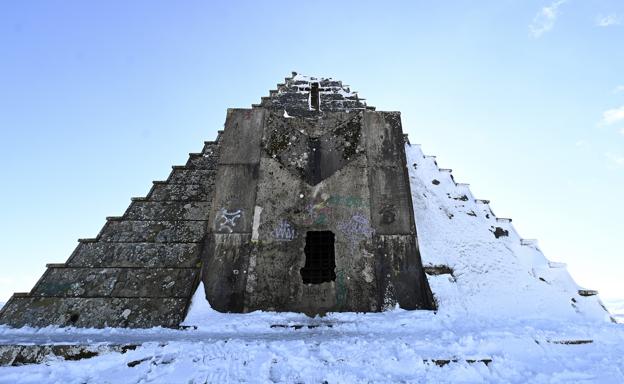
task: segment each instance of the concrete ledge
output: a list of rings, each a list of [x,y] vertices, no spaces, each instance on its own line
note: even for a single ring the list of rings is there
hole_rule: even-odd
[[[48,263],[47,265],[46,263],[46,268],[65,268],[66,266],[66,264],[64,263]]]
[[[92,298],[68,297],[18,297],[14,295],[2,309],[0,323],[16,328],[25,326],[42,327],[53,325],[63,327],[98,328],[113,327],[136,328],[150,328],[158,326],[169,328],[175,328],[183,321],[191,298],[126,298],[122,297]]]
[[[452,276],[454,272],[453,269],[446,265],[435,265],[431,266],[425,266],[423,267],[426,274],[429,275],[435,276],[439,275],[448,274]]]
[[[584,289],[582,289],[578,291],[578,294],[585,297],[598,295],[598,291],[594,290]]]
[[[29,364],[38,364],[53,356],[73,361],[91,358],[106,353],[116,352],[125,353],[130,350],[136,349],[138,345],[130,344],[123,345],[0,345],[0,366],[19,366]]]

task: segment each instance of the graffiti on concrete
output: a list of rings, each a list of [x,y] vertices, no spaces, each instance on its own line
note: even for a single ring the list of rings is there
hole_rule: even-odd
[[[292,241],[295,237],[296,232],[294,228],[288,221],[284,220],[280,220],[280,221],[271,233],[273,237],[276,241]]]
[[[338,223],[338,229],[343,232],[346,238],[350,240],[353,244],[363,239],[371,237],[374,231],[370,224],[369,219],[364,215],[360,213],[356,213],[349,220]]]
[[[339,307],[343,307],[346,303],[347,293],[346,280],[344,271],[338,270],[336,273],[336,301]]]
[[[361,197],[353,196],[329,195],[324,193],[319,197],[317,197],[306,205],[305,209],[307,216],[305,223],[307,225],[322,225],[326,224],[331,214],[333,208],[362,208],[366,206],[365,201]]]
[[[362,198],[354,196],[331,195],[327,200],[327,204],[331,206],[339,206],[350,207],[361,208],[365,206],[365,202]]]
[[[222,207],[217,215],[216,220],[217,232],[223,232],[232,233],[234,229],[237,225],[237,220],[241,218],[242,214],[242,210],[229,211]]]
[[[305,222],[306,225],[322,225],[326,223],[330,214],[331,209],[328,205],[326,200],[320,199],[316,199],[308,204],[307,204],[305,208],[307,215]]]

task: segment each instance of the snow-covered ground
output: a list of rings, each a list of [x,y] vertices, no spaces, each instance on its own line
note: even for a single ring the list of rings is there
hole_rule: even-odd
[[[15,343],[109,343],[142,344],[138,349],[124,353],[113,352],[80,361],[65,361],[59,358],[50,358],[43,364],[0,368],[0,383],[227,383],[232,382],[263,383],[377,383],[402,382],[462,383],[570,383],[624,383],[624,326],[607,322],[546,320],[521,320],[510,317],[475,316],[459,318],[426,311],[406,311],[397,309],[383,313],[362,314],[344,313],[313,319],[301,314],[257,312],[249,314],[222,314],[211,310],[203,298],[200,286],[186,323],[199,325],[197,329],[180,331],[163,329],[137,330],[111,329],[10,329],[0,326],[0,344]],[[452,360],[441,368],[433,360]],[[492,359],[489,363],[467,361]]]
[[[223,314],[213,311],[203,296],[203,287],[199,287],[185,323],[198,328],[186,330],[151,329],[147,330],[108,329],[11,329],[0,326],[0,344],[142,344],[137,349],[124,353],[112,352],[81,361],[66,361],[53,357],[43,364],[0,368],[0,383],[148,383],[226,383],[230,382],[329,383],[447,382],[458,383],[624,383],[624,325],[613,323],[597,295],[578,286],[567,272],[564,263],[546,260],[535,241],[522,239],[507,219],[496,218],[486,201],[475,200],[466,184],[456,184],[448,170],[439,169],[434,158],[425,156],[416,145],[406,147],[419,241],[424,266],[447,266],[453,273],[427,277],[439,307],[436,312],[395,310],[371,314],[337,313],[313,319],[301,314],[260,312],[248,314]],[[614,312],[624,313],[624,302],[609,303]]]

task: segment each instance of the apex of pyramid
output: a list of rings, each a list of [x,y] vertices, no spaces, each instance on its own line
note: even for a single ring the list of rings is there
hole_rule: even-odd
[[[331,78],[308,76],[293,71],[290,77],[286,77],[284,82],[277,84],[277,89],[270,91],[269,97],[263,97],[261,103],[257,106],[275,110],[283,110],[290,116],[312,117],[324,112],[333,112],[359,110],[374,110],[375,108],[367,105],[364,99],[359,97],[357,92],[353,91],[339,80],[335,80]]]

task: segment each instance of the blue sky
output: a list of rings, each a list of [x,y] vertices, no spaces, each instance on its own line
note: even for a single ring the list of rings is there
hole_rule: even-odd
[[[617,0],[522,0],[418,2],[322,1],[253,2],[249,1],[13,1],[0,3],[0,162],[4,167],[0,192],[0,301],[5,301],[13,291],[29,291],[48,263],[65,261],[81,237],[95,237],[107,217],[122,214],[133,196],[145,196],[154,180],[166,179],[171,165],[182,164],[222,127],[227,107],[250,107],[292,71],[341,79],[380,110],[401,110],[404,130],[445,168],[453,168],[456,181],[469,183],[476,196],[489,200],[498,217],[510,217],[523,238],[537,238],[548,259],[566,262],[575,280],[587,288],[598,289],[605,298],[624,297],[624,202],[624,2]]]

